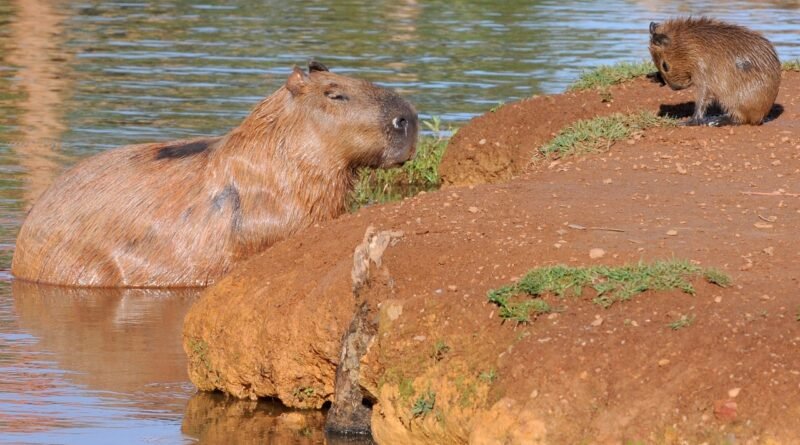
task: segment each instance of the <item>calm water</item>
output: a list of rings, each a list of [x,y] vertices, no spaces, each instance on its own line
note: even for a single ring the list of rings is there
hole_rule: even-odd
[[[292,66],[316,57],[337,72],[364,77],[399,90],[416,104],[423,118],[438,116],[454,127],[498,104],[538,93],[559,92],[583,70],[597,65],[646,59],[647,23],[670,15],[707,14],[755,27],[773,40],[782,59],[800,58],[800,1],[482,1],[464,2],[407,0],[319,2],[308,1],[202,0],[116,1],[0,0],[0,443],[323,443],[321,413],[308,414],[310,428],[300,433],[284,426],[281,407],[265,402],[235,402],[215,395],[197,394],[185,376],[185,360],[180,345],[182,316],[197,296],[193,291],[80,291],[12,283],[8,271],[15,235],[26,208],[60,171],[78,159],[117,145],[224,132],[236,124],[256,101],[282,84]]]

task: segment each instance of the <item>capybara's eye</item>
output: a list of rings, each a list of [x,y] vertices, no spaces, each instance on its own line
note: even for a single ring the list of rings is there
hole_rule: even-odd
[[[664,72],[668,72],[669,70],[669,66],[666,61],[662,61],[662,62],[661,66]]]
[[[332,100],[343,101],[347,101],[348,97],[340,92],[336,91],[334,91],[328,90],[330,91],[325,91],[325,96],[330,99]]]

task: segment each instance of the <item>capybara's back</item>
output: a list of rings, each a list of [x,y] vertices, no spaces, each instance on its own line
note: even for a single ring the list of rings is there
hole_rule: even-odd
[[[234,263],[314,223],[335,217],[346,211],[346,199],[353,186],[355,170],[361,166],[388,167],[401,164],[414,156],[418,129],[416,110],[395,93],[362,80],[331,74],[324,65],[312,61],[307,74],[296,67],[283,87],[259,103],[241,125],[224,136],[122,147],[86,159],[58,178],[33,206],[19,233],[11,270],[18,279],[55,284],[87,286],[163,287],[207,285],[226,272]]]
[[[735,124],[761,124],[770,111],[778,94],[781,77],[781,66],[773,45],[761,35],[744,27],[706,18],[671,19],[661,24],[650,23],[650,50],[653,60],[663,80],[672,88],[677,90],[694,86],[696,93],[695,112],[690,124],[715,123],[705,118],[706,109],[716,100],[726,114],[725,118]]]

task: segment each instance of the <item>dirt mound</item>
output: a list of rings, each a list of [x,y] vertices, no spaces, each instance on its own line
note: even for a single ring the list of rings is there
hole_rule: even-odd
[[[445,166],[451,184],[517,177],[511,182],[447,188],[390,205],[370,208],[312,228],[251,259],[208,291],[187,317],[184,333],[192,380],[202,389],[220,389],[241,397],[276,396],[289,406],[318,407],[333,397],[333,381],[342,339],[355,310],[350,274],[354,251],[368,226],[404,233],[383,255],[381,280],[371,291],[377,307],[378,333],[361,362],[361,387],[373,406],[372,431],[378,443],[696,443],[800,443],[800,298],[800,259],[797,228],[800,224],[800,74],[786,72],[778,102],[785,110],[779,118],[760,127],[666,128],[649,130],[611,146],[609,152],[528,165],[529,154],[567,122],[597,114],[676,105],[688,99],[640,80],[610,89],[612,104],[603,103],[598,91],[537,98],[507,105],[474,121],[455,136]],[[676,291],[648,292],[605,309],[592,302],[592,295],[548,299],[559,310],[527,324],[503,323],[486,292],[514,281],[536,266],[563,264],[573,266],[612,265],[673,258],[684,259],[728,273],[734,284],[726,289],[695,281],[695,296]],[[470,158],[469,146],[489,159],[510,159],[511,173],[489,173]],[[681,318],[690,321],[681,327],[668,326]]]

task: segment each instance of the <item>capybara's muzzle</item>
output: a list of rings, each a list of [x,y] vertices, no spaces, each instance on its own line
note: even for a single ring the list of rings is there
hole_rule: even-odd
[[[418,136],[418,119],[417,114],[411,105],[404,102],[402,107],[396,107],[389,120],[389,143],[386,151],[384,155],[381,167],[389,167],[398,166],[412,159],[416,153],[416,147]]]

